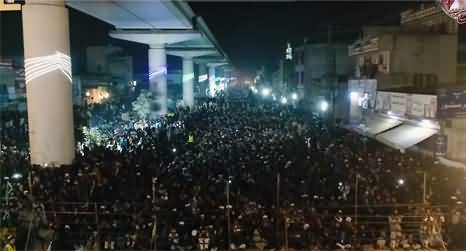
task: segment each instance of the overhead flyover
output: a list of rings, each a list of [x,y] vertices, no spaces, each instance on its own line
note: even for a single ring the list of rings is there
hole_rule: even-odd
[[[154,115],[167,113],[166,74],[166,56],[168,51],[188,59],[184,64],[187,77],[184,82],[186,103],[192,106],[192,68],[195,57],[212,53],[229,63],[228,58],[201,17],[195,15],[187,3],[183,1],[149,0],[27,0],[21,8],[22,14],[23,42],[25,63],[26,91],[28,102],[28,117],[31,164],[47,166],[56,166],[72,164],[75,154],[75,147],[72,105],[72,80],[68,7],[92,16],[114,26],[115,30],[109,33],[113,38],[149,44],[149,80],[155,97],[154,104]]]
[[[87,14],[112,25],[118,30],[151,30],[155,32],[164,30],[179,31],[187,31],[191,30],[200,34],[197,38],[166,45],[169,47],[200,48],[214,48],[223,57],[228,60],[227,56],[213,35],[202,17],[196,15],[185,1],[145,0],[66,0],[67,6]]]
[[[108,34],[114,38],[145,44],[149,46],[148,54],[149,62],[149,78],[150,88],[155,98],[154,102],[157,111],[155,115],[161,115],[167,113],[166,54],[183,57],[183,100],[186,105],[193,106],[194,102],[193,92],[194,68],[193,58],[208,55],[216,55],[229,63],[228,57],[218,43],[203,19],[195,14],[185,1],[175,1],[153,0],[149,1],[127,0],[101,0],[97,1],[67,0],[68,6],[115,26],[115,29]]]

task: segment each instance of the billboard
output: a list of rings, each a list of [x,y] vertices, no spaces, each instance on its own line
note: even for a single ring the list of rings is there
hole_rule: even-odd
[[[412,95],[408,95],[407,104],[407,114],[409,117],[424,118],[428,118],[432,119],[436,118],[437,108],[437,96],[433,95],[410,94]]]
[[[439,118],[447,119],[450,118],[466,118],[466,88],[449,88],[447,89],[440,89],[438,92],[438,113]]]
[[[389,92],[385,92],[379,91],[381,92],[377,92],[376,105],[376,111],[383,112],[390,112],[397,115],[401,116],[405,116],[407,107],[407,102],[406,102],[408,94],[402,93]]]
[[[380,91],[377,92],[376,105],[376,111],[385,113],[389,112],[393,114],[401,117],[416,118],[427,118],[432,119],[436,118],[437,108],[437,97],[434,95],[410,94],[405,93],[387,92]]]

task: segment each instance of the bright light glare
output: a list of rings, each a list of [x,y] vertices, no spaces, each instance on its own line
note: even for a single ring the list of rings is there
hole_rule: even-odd
[[[132,81],[132,85],[135,86],[137,85],[137,81]]]
[[[208,78],[208,74],[203,74],[205,75],[200,75],[198,78],[198,82],[203,82],[207,80]]]
[[[393,114],[393,112],[391,111],[387,111],[387,114],[390,116],[394,115]]]
[[[160,76],[168,74],[167,73],[167,68],[165,67],[160,67],[154,71],[150,72],[149,74],[149,78],[150,80],[156,78]]]
[[[26,84],[33,80],[49,73],[56,70],[60,70],[72,83],[71,66],[71,58],[67,55],[57,51],[56,53],[51,55],[38,57],[29,58],[25,59],[25,66],[24,64],[25,70],[26,80]]]
[[[22,174],[18,173],[14,173],[12,176],[13,179],[21,179],[23,177]]]
[[[405,181],[404,179],[400,178],[401,179],[397,179],[399,180],[397,181],[399,185],[404,185]]]
[[[329,106],[329,105],[327,101],[321,101],[320,104],[320,110],[326,112]]]
[[[287,98],[286,97],[282,97],[281,99],[281,103],[284,104],[288,103],[287,102]]]
[[[268,88],[263,88],[261,93],[262,93],[263,96],[267,96],[270,95],[271,90]]]
[[[176,148],[173,148],[172,151],[173,152],[175,153],[177,150]]]
[[[433,122],[429,120],[425,119],[423,119],[419,124],[421,127],[430,128],[435,126]]]
[[[358,100],[359,96],[360,95],[356,92],[352,92],[351,91],[350,96],[351,101],[356,102]]]
[[[294,92],[291,96],[293,100],[297,100],[298,99],[298,95],[295,93]]]

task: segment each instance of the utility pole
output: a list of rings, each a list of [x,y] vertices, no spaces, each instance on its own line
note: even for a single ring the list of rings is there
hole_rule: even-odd
[[[277,168],[276,179],[276,210],[276,218],[275,222],[276,230],[276,234],[277,240],[280,240],[284,237],[280,235],[280,226],[281,228],[280,219],[280,173],[278,169]],[[282,245],[285,243],[281,243]]]
[[[229,176],[228,179],[226,183],[226,202],[227,222],[227,229],[228,249],[226,250],[230,250],[231,246],[231,218],[230,207],[231,209],[230,200],[230,183],[231,181]]]
[[[359,188],[358,190],[359,184],[359,174],[356,174],[355,181],[355,196],[354,200],[355,208],[354,213],[355,231],[357,237],[358,235],[358,196]]]
[[[336,88],[336,54],[335,49],[333,43],[333,27],[332,25],[328,25],[327,30],[327,67],[328,65],[327,73],[327,86],[330,90],[330,96],[331,100],[329,103],[333,104],[332,105],[331,109],[333,114],[333,118],[335,118],[335,114]]]

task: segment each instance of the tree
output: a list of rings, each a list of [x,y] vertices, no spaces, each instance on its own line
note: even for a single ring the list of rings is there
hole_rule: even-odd
[[[152,93],[148,91],[144,91],[142,92],[141,92],[137,99],[132,103],[132,108],[134,112],[138,115],[139,119],[144,120],[150,115],[151,111],[153,96],[152,98]]]

